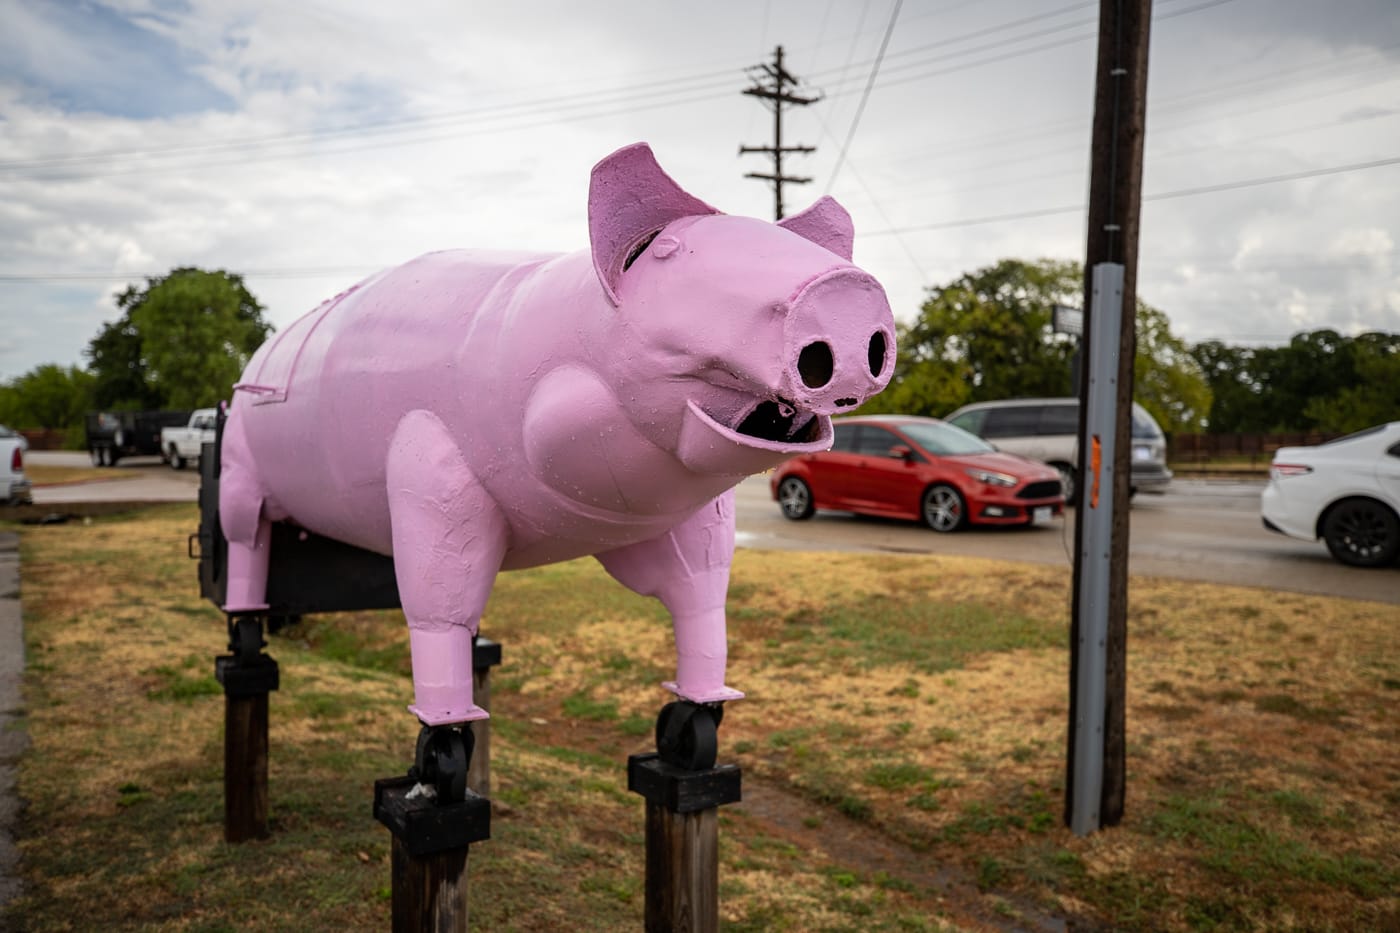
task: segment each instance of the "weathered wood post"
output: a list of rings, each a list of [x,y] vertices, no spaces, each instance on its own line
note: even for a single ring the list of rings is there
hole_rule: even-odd
[[[481,708],[490,711],[490,668],[500,665],[502,656],[500,643],[479,636],[473,640],[473,690],[475,701]],[[467,787],[483,798],[490,798],[490,720],[478,720],[471,723],[475,747],[467,777]]]
[[[268,734],[269,716],[268,693],[279,688],[279,670],[276,660],[263,653],[262,620],[259,616],[233,616],[229,621],[231,654],[215,657],[215,673],[225,692],[225,840],[232,843],[268,837]]]
[[[658,722],[658,753],[629,756],[628,763],[628,788],[646,799],[644,930],[648,933],[716,933],[719,929],[718,888],[718,806],[741,800],[741,774],[738,765],[714,765],[714,731],[718,716],[714,709],[683,702],[669,705]],[[695,724],[683,721],[691,712],[700,720],[701,741],[689,737],[676,739],[675,730],[691,730]],[[667,739],[668,710],[680,708],[669,716],[673,734]]]

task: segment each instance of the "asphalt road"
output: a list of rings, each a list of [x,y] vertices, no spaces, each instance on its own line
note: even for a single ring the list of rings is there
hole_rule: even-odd
[[[1176,479],[1163,495],[1137,495],[1130,512],[1129,571],[1133,573],[1363,599],[1400,604],[1400,566],[1372,571],[1348,567],[1333,561],[1322,542],[1310,543],[1267,531],[1261,524],[1258,499],[1265,481]],[[748,547],[958,554],[1059,565],[1071,573],[1074,530],[1074,510],[1042,527],[1023,529],[969,529],[949,535],[939,535],[915,523],[866,518],[843,513],[821,512],[808,521],[794,522],[784,519],[769,494],[767,477],[752,477],[738,487],[739,545]]]
[[[1130,572],[1135,573],[1364,599],[1400,604],[1400,568],[1361,570],[1340,565],[1330,557],[1323,544],[1298,541],[1263,529],[1259,515],[1259,495],[1264,482],[1176,479],[1164,495],[1139,495],[1133,502],[1130,521]],[[1070,573],[1073,536],[1073,511],[1045,526],[1032,529],[975,529],[942,536],[915,524],[824,512],[805,522],[786,521],[769,495],[767,477],[758,476],[740,483],[737,496],[738,542],[741,547],[783,549],[958,554],[1059,565]],[[198,469],[172,470],[152,457],[121,462],[112,472],[127,479],[35,489],[35,502],[55,505],[79,501],[195,501],[198,487]],[[36,464],[87,465],[86,454],[31,451],[26,458]]]

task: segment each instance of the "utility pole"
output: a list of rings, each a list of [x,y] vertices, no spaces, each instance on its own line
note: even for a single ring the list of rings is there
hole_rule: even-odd
[[[798,84],[799,80],[786,71],[783,65],[783,49],[779,45],[775,50],[773,63],[755,66],[755,84],[744,90],[743,94],[770,101],[774,115],[774,134],[772,146],[740,146],[739,154],[764,153],[771,155],[774,169],[772,174],[749,172],[744,177],[771,181],[774,187],[775,201],[774,221],[784,218],[783,183],[810,183],[811,177],[787,176],[783,175],[782,162],[784,153],[797,153],[810,154],[816,150],[812,146],[782,146],[782,118],[784,105],[807,106],[822,99],[821,95],[803,97],[787,89]]]
[[[1131,401],[1134,381],[1136,273],[1140,212],[1151,0],[1101,0],[1086,249],[1083,351],[1083,376],[1080,380],[1080,432],[1071,641],[1070,710],[1065,822],[1082,836],[1122,821],[1126,782],[1125,717]]]

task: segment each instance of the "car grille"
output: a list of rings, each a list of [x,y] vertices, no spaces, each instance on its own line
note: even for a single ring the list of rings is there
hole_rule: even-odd
[[[1050,480],[1031,483],[1026,486],[1017,493],[1017,498],[1028,499],[1037,499],[1057,497],[1062,494],[1061,483],[1057,480]]]

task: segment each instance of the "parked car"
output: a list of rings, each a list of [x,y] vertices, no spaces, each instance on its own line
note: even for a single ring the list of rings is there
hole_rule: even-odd
[[[1060,473],[1068,502],[1074,502],[1077,486],[1078,398],[1029,398],[972,403],[961,407],[948,415],[946,420],[994,444],[997,449],[1048,463]],[[1166,463],[1166,438],[1156,420],[1139,404],[1132,403],[1132,438],[1130,492],[1164,493],[1173,476]]]
[[[22,439],[13,433],[7,436],[0,435],[0,503],[9,504],[25,504],[32,501],[30,482],[24,474]]]
[[[214,443],[216,439],[217,408],[203,408],[192,412],[186,425],[161,428],[160,445],[162,456],[175,470],[182,470],[188,460],[198,460],[204,443]]]
[[[94,466],[115,466],[122,457],[145,455],[162,456],[160,433],[163,428],[187,424],[191,410],[167,410],[163,411],[137,411],[91,412],[85,416],[86,445]]]
[[[1273,457],[1269,481],[1261,495],[1261,515],[1265,528],[1312,542],[1322,537],[1335,560],[1360,568],[1392,565],[1400,554],[1400,421],[1370,428],[1317,446],[1278,448]]]
[[[909,416],[864,416],[835,420],[832,450],[798,456],[783,463],[771,474],[770,491],[789,520],[809,519],[820,508],[878,516],[921,520],[937,532],[952,532],[969,525],[1031,525],[1044,523],[1062,512],[1064,501],[1057,472],[1046,465],[997,450],[968,432],[937,419]]]

